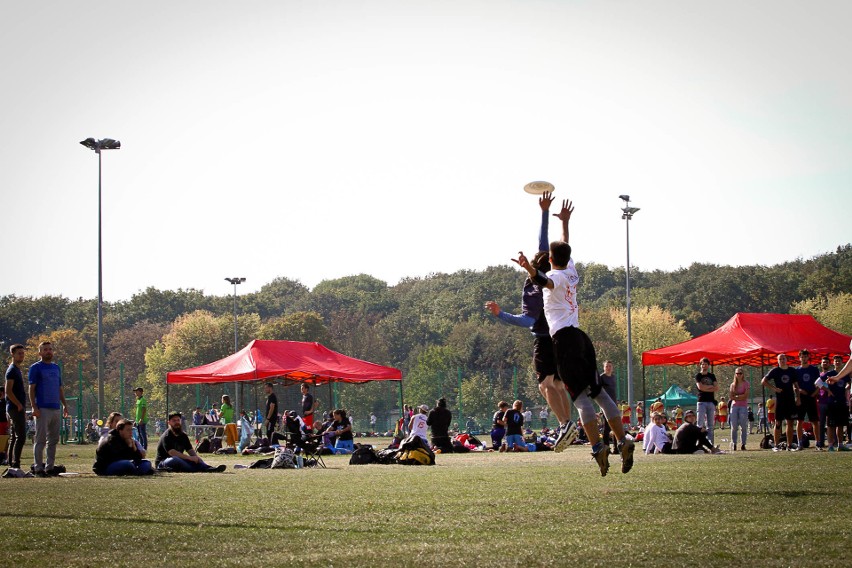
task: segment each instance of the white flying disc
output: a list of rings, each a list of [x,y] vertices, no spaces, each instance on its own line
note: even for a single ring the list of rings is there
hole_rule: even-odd
[[[540,195],[545,193],[554,191],[555,188],[553,184],[545,181],[535,181],[529,183],[524,186],[524,191],[528,193],[536,195]]]
[[[80,473],[78,472],[64,472],[57,474],[61,477],[75,477],[80,475]]]

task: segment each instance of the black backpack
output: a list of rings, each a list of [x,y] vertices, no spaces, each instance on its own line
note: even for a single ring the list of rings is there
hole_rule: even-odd
[[[195,449],[196,453],[212,453],[211,446],[211,442],[208,437],[204,437],[197,445]]]
[[[773,442],[773,435],[769,434],[766,434],[758,446],[762,449],[772,449],[774,445]]]
[[[359,445],[352,454],[349,461],[349,465],[366,465],[379,462],[379,459],[372,447],[368,445]]]

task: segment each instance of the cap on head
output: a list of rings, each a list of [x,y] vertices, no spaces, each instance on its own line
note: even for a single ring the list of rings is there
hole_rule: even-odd
[[[182,418],[182,413],[178,411],[173,411],[168,414],[168,420],[170,420],[174,418],[174,417],[178,417]]]

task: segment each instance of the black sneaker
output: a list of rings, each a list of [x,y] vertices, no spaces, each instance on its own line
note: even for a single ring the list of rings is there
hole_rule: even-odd
[[[206,471],[210,473],[220,473],[225,471],[227,466],[223,464],[218,465],[220,466],[212,467],[207,470]]]
[[[35,477],[40,478],[45,478],[48,476],[44,470],[38,469],[39,470],[35,470],[32,472]]]
[[[52,477],[59,476],[59,474],[64,472],[62,470],[56,467],[55,467],[45,471],[45,475],[49,477]]]
[[[566,447],[570,445],[577,437],[578,433],[576,424],[572,421],[570,421],[565,424],[560,426],[559,432],[554,445],[553,451],[558,453],[564,451]]]

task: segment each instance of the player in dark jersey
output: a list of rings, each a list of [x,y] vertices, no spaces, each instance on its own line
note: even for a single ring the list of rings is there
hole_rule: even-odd
[[[775,427],[774,431],[775,451],[782,451],[779,441],[781,432],[781,422],[786,420],[786,429],[787,451],[798,451],[798,447],[792,449],[792,443],[794,427],[793,423],[798,420],[797,407],[800,402],[797,373],[794,368],[787,366],[787,356],[782,353],[777,356],[778,366],[770,370],[762,380],[762,385],[776,393],[777,403]]]

